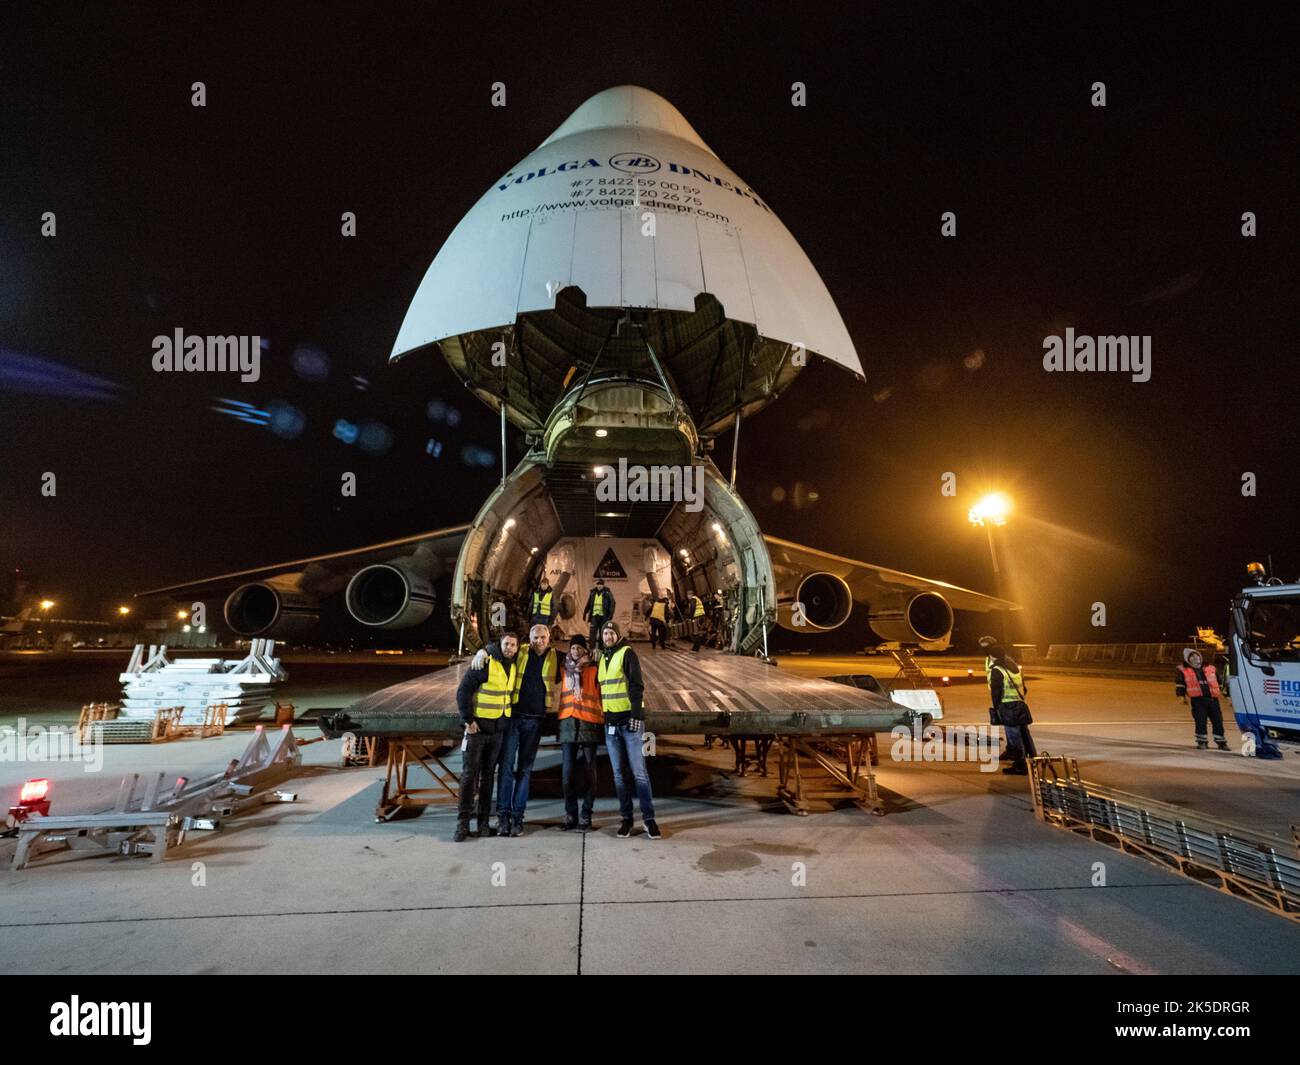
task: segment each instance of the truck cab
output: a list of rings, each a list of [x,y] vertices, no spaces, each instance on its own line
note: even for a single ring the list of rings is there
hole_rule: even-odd
[[[1268,736],[1300,740],[1300,583],[1260,583],[1245,588],[1234,597],[1231,612],[1229,640],[1230,672],[1229,687],[1237,723],[1243,733],[1253,733],[1261,747],[1268,746]]]

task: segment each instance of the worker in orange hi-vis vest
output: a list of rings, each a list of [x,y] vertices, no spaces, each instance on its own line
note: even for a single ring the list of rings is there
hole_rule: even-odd
[[[596,665],[589,652],[588,640],[578,633],[571,638],[567,655],[562,662],[560,695],[558,706],[558,736],[562,753],[562,790],[565,806],[564,830],[591,831],[596,787],[596,759],[603,721],[602,701]],[[579,811],[579,774],[586,776],[581,791],[582,803]]]
[[[1202,655],[1191,647],[1184,650],[1184,665],[1176,668],[1176,696],[1190,702],[1195,725],[1196,749],[1208,750],[1207,720],[1213,726],[1214,738],[1218,749],[1222,751],[1230,750],[1225,738],[1222,714],[1219,702],[1221,691],[1216,669],[1213,664],[1204,665]]]

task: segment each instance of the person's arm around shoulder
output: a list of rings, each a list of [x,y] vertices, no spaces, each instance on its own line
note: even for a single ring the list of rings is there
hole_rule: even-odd
[[[474,697],[479,688],[488,680],[488,667],[480,669],[468,668],[461,679],[457,689],[457,703],[459,715],[468,728],[470,732],[477,732],[477,725],[474,719]]]

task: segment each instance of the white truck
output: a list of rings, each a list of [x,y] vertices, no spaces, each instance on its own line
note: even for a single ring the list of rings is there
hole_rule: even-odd
[[[1300,740],[1300,583],[1265,582],[1261,577],[1256,585],[1246,587],[1233,598],[1228,645],[1229,661],[1229,687],[1237,724],[1243,734],[1254,735],[1256,757],[1281,757],[1273,738]],[[1252,565],[1252,575],[1259,571]]]

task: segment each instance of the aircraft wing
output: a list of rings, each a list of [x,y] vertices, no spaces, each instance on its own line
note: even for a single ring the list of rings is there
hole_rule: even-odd
[[[304,631],[320,620],[322,609],[329,610],[331,599],[343,598],[340,613],[350,614],[354,621],[373,628],[401,629],[424,621],[433,610],[433,582],[452,571],[469,525],[459,525],[362,547],[236,571],[138,592],[135,597],[166,596],[176,599],[223,596],[226,622],[238,635],[287,635]]]
[[[907,590],[937,592],[955,609],[984,612],[1021,609],[1016,603],[944,582],[907,573],[825,552],[771,536],[764,535],[773,565],[778,572],[805,574],[820,572],[830,573],[845,581],[857,602],[870,603]]]

